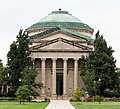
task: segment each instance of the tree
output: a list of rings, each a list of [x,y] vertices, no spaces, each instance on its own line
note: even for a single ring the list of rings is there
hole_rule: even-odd
[[[3,68],[2,60],[0,58],[0,84],[2,84],[3,78],[4,77]]]
[[[2,90],[2,88],[3,88],[3,92],[1,91],[0,92],[2,92],[1,95],[3,96],[7,94],[9,93],[5,91],[7,91],[6,88],[6,87],[11,86],[9,75],[9,73],[7,71],[7,67],[4,67],[2,63],[2,60],[0,60],[0,90]],[[3,87],[2,87],[2,86],[3,86]]]
[[[22,85],[24,86],[19,86],[19,87],[16,92],[16,94],[15,92],[16,96],[20,103],[20,105],[22,101],[24,105],[24,102],[26,99],[27,101],[30,95],[30,90],[28,86],[29,85]]]
[[[100,94],[105,95],[103,96],[107,96],[105,94],[105,90],[108,89],[112,90],[119,85],[117,81],[118,81],[118,76],[116,72],[115,73],[116,67],[116,62],[113,56],[113,52],[112,47],[107,47],[107,43],[103,37],[102,34],[100,37],[99,32],[99,30],[96,34],[96,37],[94,43],[94,52],[91,52],[89,56],[89,57],[86,58],[82,64],[82,70],[81,75],[83,79],[86,86],[86,88],[92,96],[93,95],[94,95],[96,90],[96,94],[99,94],[99,90],[100,90]],[[101,81],[99,83],[99,79],[100,77]]]
[[[23,76],[21,76],[21,81],[22,85],[26,85],[24,84],[31,85],[33,83],[34,83],[35,78],[37,74],[37,73],[36,69],[32,66],[26,66],[24,70],[21,72],[19,73]]]
[[[73,95],[75,99],[75,100],[79,102],[82,95],[82,90],[81,92],[80,88],[76,88],[76,90],[75,90]]]
[[[5,74],[4,73],[4,69],[1,58],[0,60],[0,88],[1,90],[4,79]]]
[[[30,56],[29,58],[30,53],[28,45],[29,43],[29,38],[27,33],[21,29],[19,32],[19,34],[17,36],[17,41],[14,41],[10,46],[10,50],[7,55],[8,63],[7,61],[8,69],[8,73],[10,74],[12,86],[14,90],[15,93],[17,89],[20,85],[19,79],[23,76],[19,73],[22,72],[26,67],[27,66],[33,66],[32,62]]]
[[[40,90],[43,85],[41,84],[43,83],[39,83],[35,82],[37,83],[34,82],[35,78],[37,75],[38,74],[35,68],[36,67],[30,66],[26,66],[26,68],[21,72],[22,78],[21,76],[21,81],[22,85],[28,85],[29,88],[31,92],[30,95],[39,95],[36,90]]]

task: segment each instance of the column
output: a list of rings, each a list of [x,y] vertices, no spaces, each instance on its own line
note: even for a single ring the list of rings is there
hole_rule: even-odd
[[[52,66],[52,95],[56,95],[56,59],[55,58],[51,59],[53,60],[53,64],[52,62],[53,65]]]
[[[63,67],[63,95],[67,95],[67,59],[65,58],[66,59],[62,59],[64,60]]]
[[[78,60],[80,59],[76,58],[74,60],[74,89],[75,91],[78,86],[78,83],[77,85],[78,81]]]
[[[45,60],[47,59],[43,58],[41,59],[42,61],[42,68],[41,66],[42,70],[41,69],[42,73],[42,79],[43,87],[41,91],[41,94],[44,95],[45,95]]]
[[[9,91],[9,87],[10,86],[6,85],[6,90],[7,94]]]
[[[2,88],[1,93],[4,93],[4,85],[2,85]]]
[[[31,59],[33,63],[34,66],[35,64],[35,58],[31,58]],[[35,65],[35,67],[36,67],[36,66]]]

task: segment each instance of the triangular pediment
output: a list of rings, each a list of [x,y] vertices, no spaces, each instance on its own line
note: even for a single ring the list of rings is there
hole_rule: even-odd
[[[71,45],[61,41],[58,41],[58,42],[45,46],[38,49],[39,50],[83,50],[81,48]]]
[[[62,50],[67,51],[69,51],[67,50],[72,51],[77,51],[75,50],[81,51],[85,51],[83,50],[87,51],[85,50],[90,51],[91,51],[91,48],[90,48],[79,43],[77,43],[73,41],[67,40],[62,38],[59,38],[55,39],[48,41],[42,43],[34,46],[29,49],[32,51],[36,50],[34,51],[46,50],[44,51],[48,50],[47,51],[53,50],[52,51],[56,50],[55,51],[59,50],[57,51],[64,51]]]

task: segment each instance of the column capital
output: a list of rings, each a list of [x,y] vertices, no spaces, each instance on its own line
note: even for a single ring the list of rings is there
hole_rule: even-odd
[[[42,61],[45,61],[47,59],[45,58],[41,58]]]
[[[74,58],[75,61],[78,61],[80,59],[78,58]]]
[[[67,58],[63,58],[64,61],[67,61],[69,59]]]
[[[36,67],[35,63],[35,59],[37,58],[31,58],[31,60],[34,66],[35,65]]]
[[[31,59],[34,63],[35,59],[35,58],[31,58]]]
[[[56,61],[58,59],[56,58],[52,58],[53,61]]]

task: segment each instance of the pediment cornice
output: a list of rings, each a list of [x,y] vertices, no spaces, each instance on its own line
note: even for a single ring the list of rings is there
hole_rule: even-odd
[[[52,40],[46,41],[45,41],[37,45],[30,47],[31,52],[32,51],[36,51],[43,50],[45,49],[40,49],[46,47],[53,44],[60,42],[62,42],[61,45],[64,44],[70,45],[70,46],[78,48],[78,50],[80,50],[85,51],[83,50],[88,51],[92,51],[92,48],[90,48],[77,42],[68,40],[63,38],[57,38]],[[59,49],[58,50],[58,51],[63,50],[61,51],[65,50],[63,46],[63,49]],[[57,51],[57,48],[56,50],[55,48],[51,49]],[[48,48],[48,50],[50,50],[49,47]],[[68,48],[67,50],[69,50]],[[71,49],[71,48],[70,47],[70,49]],[[76,49],[75,48],[75,50],[76,50]],[[73,51],[74,51],[74,50],[73,49]]]

